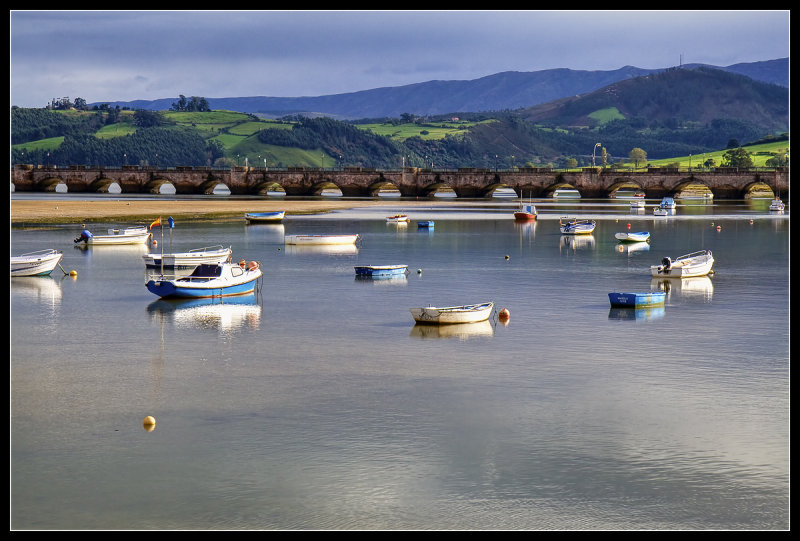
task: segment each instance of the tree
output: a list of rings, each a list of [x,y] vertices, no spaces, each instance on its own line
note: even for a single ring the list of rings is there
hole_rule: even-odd
[[[639,167],[639,162],[645,163],[647,160],[647,155],[645,151],[641,148],[635,147],[630,151],[629,156],[630,161],[634,162],[635,167]]]
[[[744,148],[740,147],[735,149],[730,149],[723,154],[723,158],[722,165],[726,167],[749,168],[753,167],[753,162],[748,152]]]

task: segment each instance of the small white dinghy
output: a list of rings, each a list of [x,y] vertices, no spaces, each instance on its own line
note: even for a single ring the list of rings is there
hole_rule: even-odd
[[[620,232],[615,234],[615,238],[621,242],[639,242],[648,241],[650,237],[650,233],[647,231],[643,231],[641,232],[633,232],[629,233],[625,232]]]
[[[10,276],[45,276],[50,274],[55,267],[59,264],[63,257],[63,253],[50,248],[49,250],[43,250],[10,257]]]
[[[285,236],[285,244],[294,245],[341,245],[354,244],[358,238],[358,234],[330,235],[324,235],[316,234],[314,235],[289,235]]]
[[[124,228],[111,228],[106,235],[93,235],[89,230],[83,230],[80,236],[74,240],[75,244],[82,242],[87,246],[114,245],[142,244],[146,243],[151,234],[149,230],[146,226],[133,226]]]
[[[668,257],[663,258],[661,265],[652,265],[650,268],[652,277],[676,277],[680,278],[706,276],[711,272],[714,260],[711,250],[703,250],[680,256],[673,261]]]
[[[474,323],[487,320],[490,316],[494,307],[493,301],[478,304],[444,307],[434,307],[432,306],[409,309],[415,321],[419,323],[440,324]]]

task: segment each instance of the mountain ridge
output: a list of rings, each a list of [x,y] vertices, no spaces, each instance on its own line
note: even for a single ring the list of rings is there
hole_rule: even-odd
[[[206,98],[211,108],[217,110],[228,110],[275,118],[291,114],[317,114],[344,120],[371,118],[396,118],[405,113],[423,116],[463,112],[483,112],[520,109],[594,91],[619,81],[662,72],[671,68],[644,69],[633,66],[624,66],[615,70],[573,70],[565,67],[531,72],[507,71],[471,80],[435,80],[392,87],[384,87],[345,93],[318,96],[280,97],[263,96]],[[736,64],[724,67],[701,64],[688,64],[680,66],[687,69],[706,67],[744,75],[757,81],[789,87],[789,58],[771,60]],[[150,100],[96,102],[89,105],[106,104],[134,109],[169,110],[179,97]]]

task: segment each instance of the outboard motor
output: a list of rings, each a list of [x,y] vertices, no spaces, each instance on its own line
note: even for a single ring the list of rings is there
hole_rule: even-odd
[[[82,242],[86,242],[90,238],[93,236],[91,232],[87,230],[83,230],[80,236],[74,239],[74,243]]]

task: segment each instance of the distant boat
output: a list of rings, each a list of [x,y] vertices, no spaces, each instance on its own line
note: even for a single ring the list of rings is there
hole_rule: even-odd
[[[217,264],[222,263],[228,259],[231,255],[232,251],[231,247],[225,248],[221,245],[194,249],[187,252],[177,253],[150,253],[142,256],[146,267],[154,268],[159,267],[163,264],[164,268],[184,268],[195,267],[200,264]]]
[[[17,256],[10,256],[10,276],[45,276],[50,275],[53,269],[59,264],[63,257],[63,253],[53,249],[49,249],[24,254]]]
[[[785,205],[783,201],[779,198],[777,196],[771,203],[769,207],[770,212],[771,211],[784,211],[785,209]]]
[[[418,221],[417,224],[418,228],[434,228],[435,224],[436,223],[432,220],[429,220],[425,221]]]
[[[711,272],[714,260],[711,250],[703,250],[680,256],[673,261],[668,257],[663,258],[661,265],[652,265],[650,269],[652,277],[665,277],[669,278],[674,277],[682,278],[689,277],[706,276]]]
[[[650,237],[650,233],[646,231],[636,232],[631,233],[621,232],[615,234],[615,238],[621,242],[637,242],[648,241]]]
[[[195,298],[218,297],[247,294],[255,290],[255,281],[263,275],[259,263],[252,261],[245,265],[243,260],[240,264],[231,263],[215,264],[200,264],[190,275],[171,279],[160,277],[149,280],[146,284],[147,289],[160,297],[172,297]]]
[[[651,291],[642,293],[625,293],[613,292],[608,294],[611,307],[616,308],[624,307],[625,308],[638,308],[662,305],[665,301],[666,293],[662,291]]]
[[[248,223],[278,223],[282,221],[285,215],[285,211],[275,211],[273,212],[267,212],[247,213],[244,215]]]
[[[562,234],[576,235],[581,234],[591,234],[594,230],[596,226],[596,222],[593,220],[581,220],[566,218],[561,218],[559,222],[560,226],[560,230]]]
[[[674,210],[660,207],[655,207],[653,210],[653,214],[656,216],[666,216],[674,213]]]
[[[579,198],[582,196],[578,190],[574,189],[559,188],[554,191],[552,195],[553,198]]]
[[[392,223],[408,223],[410,220],[408,216],[404,214],[397,214],[390,216],[386,217],[386,221]]]
[[[411,308],[410,311],[415,321],[419,323],[438,324],[446,324],[473,323],[487,320],[490,316],[494,307],[494,302],[487,302],[478,304],[446,307],[435,307],[431,306],[418,308]]]
[[[286,244],[295,245],[341,245],[354,244],[358,238],[359,234],[327,235],[314,234],[312,235],[287,235],[284,240]]]
[[[151,233],[146,226],[134,226],[123,228],[111,228],[106,235],[93,235],[90,231],[86,230],[82,231],[81,235],[74,240],[75,243],[83,242],[88,246],[111,245],[142,244],[146,243],[149,238]]]
[[[675,209],[676,207],[676,203],[673,197],[664,197],[661,201],[659,207],[662,209]]]
[[[408,265],[396,264],[398,265],[370,265],[354,266],[356,276],[385,277],[390,277],[408,274]]]
[[[631,208],[635,208],[637,209],[646,207],[645,206],[645,201],[642,199],[635,199],[631,201],[630,206]]]
[[[536,208],[529,199],[528,204],[524,205],[521,198],[520,201],[520,206],[518,210],[514,212],[514,216],[515,220],[520,221],[529,221],[536,220],[538,215]]]

